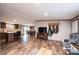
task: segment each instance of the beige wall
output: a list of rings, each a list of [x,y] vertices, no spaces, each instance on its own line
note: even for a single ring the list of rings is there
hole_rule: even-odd
[[[36,25],[35,23],[36,27],[36,33],[38,31],[38,27],[47,27],[48,29],[48,23],[57,22],[61,23],[60,24],[59,27],[59,31],[56,35],[55,33],[52,37],[51,36],[52,40],[56,40],[63,41],[64,39],[68,39],[69,37],[70,32],[71,34],[71,21],[36,21]]]

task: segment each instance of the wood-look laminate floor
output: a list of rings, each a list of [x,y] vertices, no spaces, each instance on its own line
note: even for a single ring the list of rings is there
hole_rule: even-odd
[[[30,38],[27,43],[23,43],[19,41],[13,42],[8,45],[6,49],[5,47],[4,51],[3,49],[1,53],[3,55],[65,55],[66,53],[67,52],[63,50],[62,42],[58,41],[50,40],[43,40],[32,38]]]

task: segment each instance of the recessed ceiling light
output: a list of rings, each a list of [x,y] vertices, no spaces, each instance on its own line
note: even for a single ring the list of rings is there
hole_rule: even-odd
[[[41,4],[39,3],[33,3],[37,6],[39,6]]]
[[[16,22],[16,20],[12,20],[15,22]]]
[[[37,4],[37,5],[41,3],[35,3],[33,4]]]
[[[45,14],[44,12],[44,16],[48,16],[48,15],[47,11]]]

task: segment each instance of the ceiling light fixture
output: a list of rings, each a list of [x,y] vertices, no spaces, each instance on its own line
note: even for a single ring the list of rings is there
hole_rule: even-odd
[[[37,6],[39,6],[41,4],[39,3],[33,3]]]
[[[48,16],[48,15],[47,11],[45,14],[44,12],[44,16]]]
[[[16,20],[12,20],[15,22],[16,22]]]
[[[41,3],[33,3],[39,5]]]

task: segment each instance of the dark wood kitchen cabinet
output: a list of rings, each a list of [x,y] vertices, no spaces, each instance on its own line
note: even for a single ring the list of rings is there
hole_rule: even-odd
[[[2,22],[0,22],[0,28],[6,28],[6,23]]]
[[[8,34],[3,32],[0,32],[0,49],[4,49],[2,48],[6,47],[6,45],[8,41]]]
[[[20,25],[19,27],[19,24],[16,24],[14,25],[15,29],[19,29]]]
[[[8,43],[13,42],[14,42],[14,33],[2,32],[0,32],[0,50],[6,47]]]

